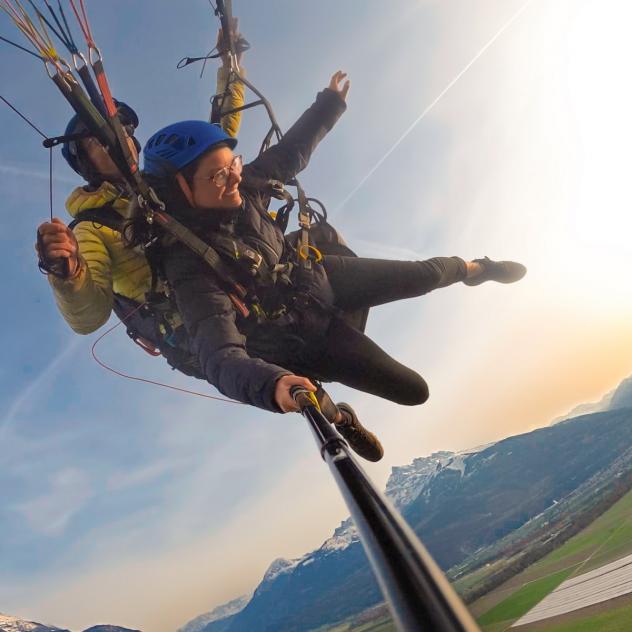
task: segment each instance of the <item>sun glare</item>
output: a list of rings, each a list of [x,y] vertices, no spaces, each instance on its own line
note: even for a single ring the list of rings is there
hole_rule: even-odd
[[[631,253],[632,217],[630,186],[630,153],[632,149],[632,84],[629,78],[629,63],[632,58],[632,43],[628,26],[632,20],[632,7],[629,3],[593,1],[586,4],[571,27],[569,38],[569,87],[581,150],[577,206],[573,209],[575,238],[584,246],[591,245],[605,254],[619,250]]]
[[[601,1],[591,0],[583,3],[566,27],[566,50],[568,62],[567,86],[568,114],[574,138],[567,156],[572,175],[572,194],[566,214],[559,227],[560,257],[564,259],[563,266],[570,270],[568,286],[576,291],[601,312],[632,308],[630,285],[632,218],[630,160],[632,146],[632,85],[629,79],[629,61],[632,57],[632,40],[629,36],[628,25],[632,19],[632,5],[614,0]]]

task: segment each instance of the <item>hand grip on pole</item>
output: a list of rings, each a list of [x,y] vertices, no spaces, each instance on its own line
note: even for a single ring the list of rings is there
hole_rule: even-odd
[[[308,406],[314,406],[320,413],[320,406],[315,394],[303,387],[294,385],[290,389],[290,394],[298,406],[300,407],[301,411]]]

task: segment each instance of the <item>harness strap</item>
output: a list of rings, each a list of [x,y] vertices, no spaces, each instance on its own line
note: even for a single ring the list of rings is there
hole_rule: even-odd
[[[277,210],[273,220],[284,234],[286,231],[290,215],[295,203],[294,198],[290,192],[286,190],[282,181],[255,176],[248,174],[243,174],[242,186],[247,189],[252,189],[259,192],[263,191],[276,199],[285,201],[285,203],[281,208]]]
[[[78,213],[68,226],[72,231],[79,223],[89,221],[97,225],[104,226],[118,232],[123,232],[124,224],[125,220],[116,210],[109,205],[104,205],[103,207],[91,209],[87,209]]]
[[[214,271],[222,281],[228,283],[233,289],[232,295],[239,299],[240,306],[236,305],[241,313],[248,311],[243,302],[248,291],[233,278],[232,272],[226,266],[216,251],[209,245],[197,237],[193,232],[174,220],[170,227],[173,235],[202,258]],[[69,225],[72,230],[79,222],[90,221],[96,224],[105,226],[118,232],[123,232],[125,220],[118,212],[111,207],[106,205],[100,208],[81,211]],[[152,277],[155,277],[154,265],[149,265],[152,269]],[[171,218],[167,214],[163,214],[166,222]],[[152,286],[156,279],[152,278]]]
[[[235,279],[232,273],[224,263],[215,249],[201,239],[190,230],[169,215],[161,211],[156,211],[151,215],[159,220],[160,225],[179,241],[185,245],[204,260],[214,271],[219,277],[223,281],[231,286],[234,292],[240,299],[244,299],[247,295],[247,290],[239,283]]]

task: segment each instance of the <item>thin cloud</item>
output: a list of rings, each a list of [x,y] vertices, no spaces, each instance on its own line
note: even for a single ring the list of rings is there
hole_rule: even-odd
[[[138,486],[147,485],[154,482],[161,477],[168,473],[172,474],[188,463],[183,459],[170,460],[165,458],[163,460],[138,468],[130,470],[117,471],[109,477],[106,484],[109,492],[119,491]]]
[[[49,172],[31,169],[27,169],[4,164],[0,164],[0,174],[8,176],[14,176],[42,180],[48,182],[50,178]],[[53,183],[76,185],[78,184],[78,179],[69,177],[57,175],[53,172]]]
[[[8,410],[4,418],[4,422],[0,426],[0,438],[2,438],[8,427],[16,417],[26,403],[34,400],[38,391],[48,383],[63,364],[76,350],[83,342],[81,338],[76,336],[70,340],[62,352],[58,355],[29,383],[24,387],[9,406]]]
[[[61,535],[74,515],[81,510],[93,495],[92,487],[85,473],[75,468],[66,468],[53,476],[50,490],[44,494],[14,507],[17,512],[23,515],[31,529],[39,533],[50,536]]]
[[[511,25],[526,9],[534,0],[528,0],[510,19],[506,21],[496,33],[476,54],[466,65],[448,84],[440,93],[409,126],[404,132],[359,182],[356,186],[343,200],[336,208],[334,212],[341,210],[348,202],[364,185],[379,168],[416,127],[437,104],[444,96],[461,78],[475,63]]]

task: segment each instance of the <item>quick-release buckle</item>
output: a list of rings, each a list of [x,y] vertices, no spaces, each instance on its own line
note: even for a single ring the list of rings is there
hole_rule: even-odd
[[[263,261],[263,258],[261,254],[249,248],[245,248],[245,249],[238,252],[238,256],[239,260],[245,260],[247,267],[248,271],[252,276],[256,276],[259,272]]]

